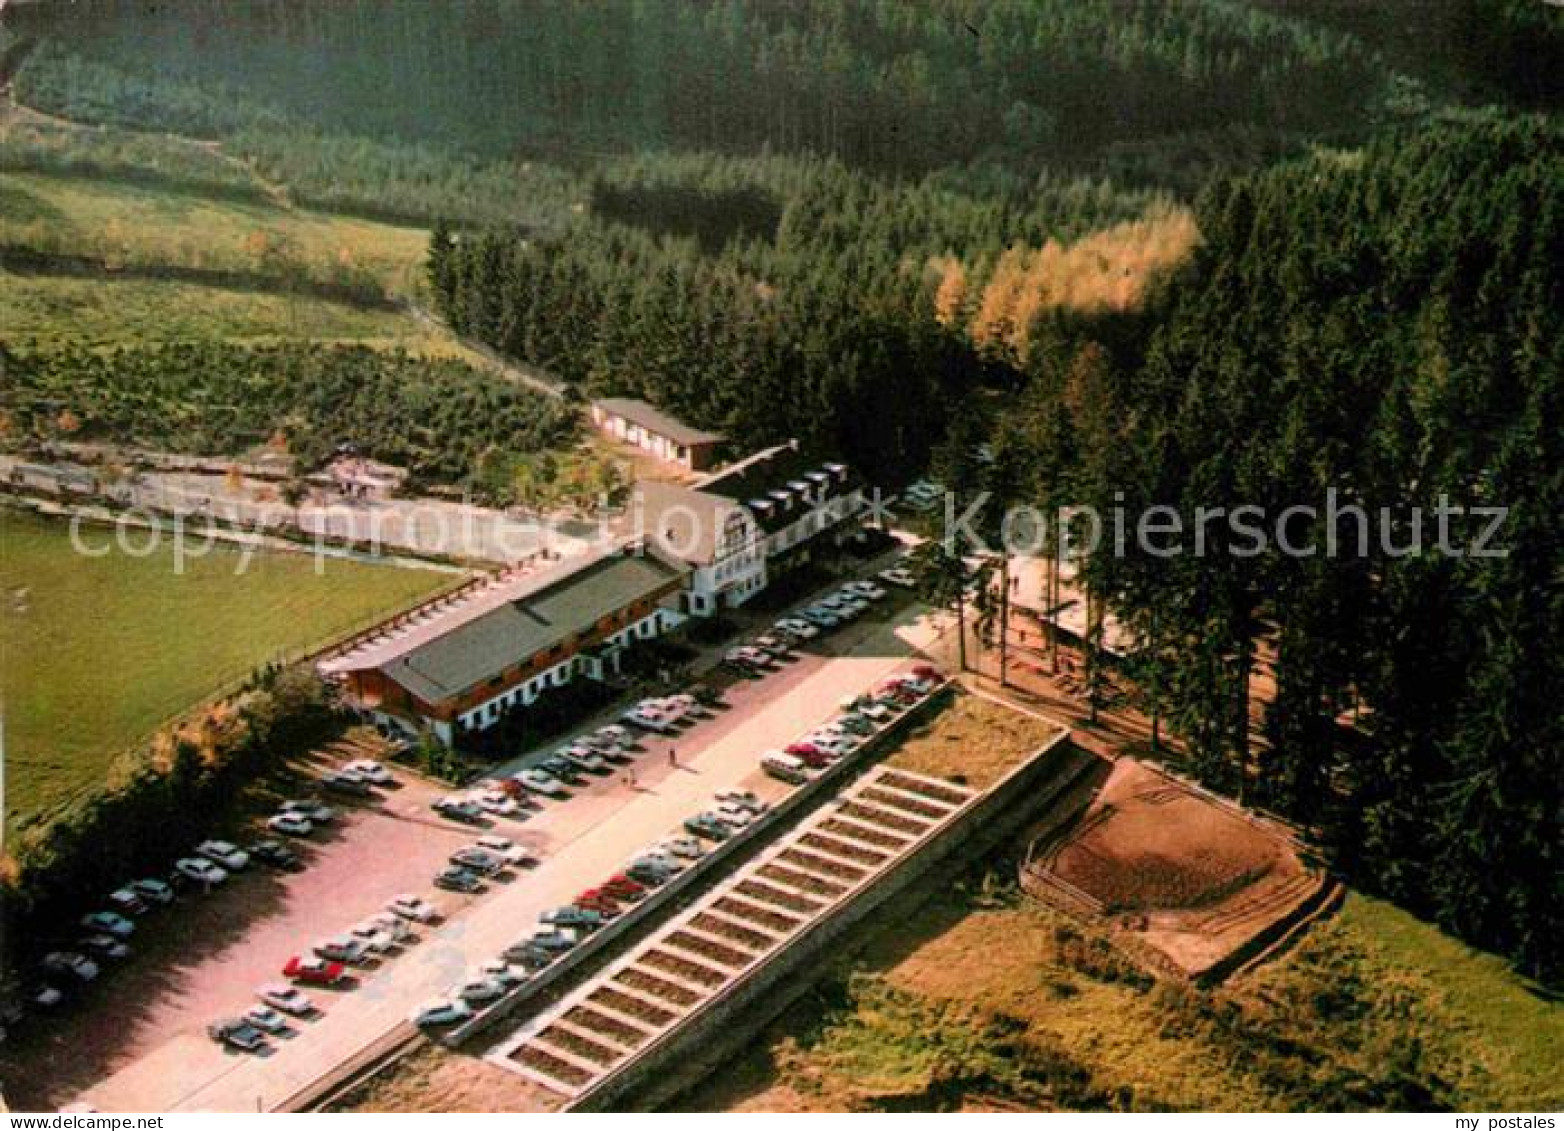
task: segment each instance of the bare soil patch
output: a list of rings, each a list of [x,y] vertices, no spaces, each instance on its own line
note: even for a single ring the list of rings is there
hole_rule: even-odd
[[[1051,876],[1099,901],[1103,914],[1116,928],[1151,948],[1189,976],[1204,974],[1252,939],[1292,915],[1319,892],[1326,879],[1311,872],[1298,857],[1284,830],[1207,796],[1152,767],[1131,759],[1121,759],[1079,820],[1033,844],[1027,889],[1046,898]]]

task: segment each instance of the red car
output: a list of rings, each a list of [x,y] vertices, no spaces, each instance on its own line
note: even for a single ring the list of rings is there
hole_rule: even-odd
[[[283,975],[289,979],[307,984],[326,986],[335,984],[345,976],[346,971],[343,963],[312,957],[294,956],[288,960],[283,969]]]
[[[936,668],[930,665],[924,664],[916,665],[912,670],[914,675],[922,679],[932,681],[937,683],[943,681],[944,677],[942,673]]]
[[[797,758],[804,762],[807,767],[818,769],[823,768],[830,764],[830,758],[816,747],[808,743],[794,743],[786,747],[785,753]]]
[[[646,896],[646,890],[644,886],[624,875],[620,874],[612,877],[601,885],[601,890],[617,899],[625,899],[636,901]]]
[[[574,901],[574,906],[582,910],[595,912],[605,919],[616,918],[623,911],[618,903],[611,898],[599,892],[592,891],[584,893]]]

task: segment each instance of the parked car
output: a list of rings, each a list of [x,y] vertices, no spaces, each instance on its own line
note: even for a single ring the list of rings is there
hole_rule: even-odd
[[[410,1021],[419,1028],[430,1028],[454,1025],[469,1019],[472,1015],[472,1008],[460,999],[437,999],[418,1008],[410,1015]]]
[[[736,830],[742,830],[748,828],[754,821],[755,815],[747,809],[731,803],[723,803],[715,806],[709,813],[718,820]]]
[[[369,759],[360,759],[348,763],[343,767],[344,771],[374,785],[388,785],[394,782],[393,774],[380,762]]]
[[[666,702],[670,707],[686,716],[697,718],[709,717],[710,713],[705,704],[695,695],[688,693],[677,693],[667,697]]]
[[[629,750],[636,745],[636,737],[629,729],[618,724],[606,724],[593,732],[592,737],[613,743],[622,749]]]
[[[230,842],[219,840],[209,840],[198,845],[195,851],[197,856],[206,858],[231,873],[247,868],[250,861],[249,855]]]
[[[561,755],[556,754],[541,759],[537,768],[565,784],[579,784],[582,779],[580,769],[569,760]]]
[[[709,840],[724,841],[732,835],[731,828],[707,812],[687,818],[682,825],[689,833]]]
[[[451,867],[443,870],[434,877],[433,884],[438,888],[464,894],[474,894],[482,891],[484,886],[478,875],[464,867]]]
[[[517,818],[522,812],[522,806],[519,801],[509,796],[502,790],[496,788],[477,792],[471,795],[470,800],[490,815]]]
[[[149,905],[156,904],[165,906],[173,902],[175,895],[173,888],[167,883],[160,880],[148,878],[135,880],[128,887]]]
[[[647,856],[642,856],[630,862],[625,869],[625,874],[637,882],[652,887],[661,887],[674,877],[675,870],[664,861]]]
[[[624,874],[618,874],[611,877],[602,884],[601,888],[615,898],[634,902],[638,902],[646,897],[648,889]]]
[[[470,979],[457,986],[451,994],[470,1005],[489,1005],[505,995],[507,987],[495,978],[485,976]]]
[[[256,1052],[267,1045],[265,1034],[241,1018],[236,1018],[217,1022],[207,1027],[208,1036],[216,1042],[247,1052]]]
[[[775,659],[781,659],[792,655],[792,646],[780,635],[764,634],[755,638],[754,647],[766,653]]]
[[[649,862],[670,878],[674,875],[683,871],[689,867],[689,863],[686,859],[674,855],[666,851],[659,846],[654,846],[640,854],[635,860]]]
[[[813,744],[808,742],[795,742],[786,747],[784,753],[798,759],[811,769],[820,769],[829,765],[831,759],[821,750]]]
[[[363,965],[370,956],[368,947],[361,941],[350,935],[341,935],[317,942],[312,949],[316,956],[327,961],[352,965]]]
[[[737,805],[756,815],[765,812],[770,806],[758,797],[753,791],[731,788],[716,792],[715,797],[718,801]]]
[[[480,806],[471,801],[453,796],[444,796],[431,803],[431,808],[439,815],[465,823],[473,824],[483,821],[483,812]]]
[[[787,617],[775,623],[774,628],[789,635],[802,640],[810,640],[819,636],[820,628],[801,617]]]
[[[248,850],[251,857],[270,867],[287,871],[297,871],[302,869],[303,865],[298,855],[284,844],[273,840],[264,840],[252,844]]]
[[[582,893],[573,901],[573,905],[583,910],[597,913],[605,920],[616,919],[622,912],[622,907],[608,895],[595,889],[591,891]]]
[[[936,685],[944,681],[945,676],[938,668],[928,664],[917,664],[912,670],[912,675]]]
[[[842,624],[842,617],[828,608],[816,605],[803,609],[799,615],[806,620],[821,629],[832,629]]]
[[[705,850],[698,840],[689,836],[675,836],[664,840],[660,846],[672,855],[692,860],[697,859],[705,855]]]
[[[771,751],[763,755],[760,761],[762,768],[769,776],[793,785],[802,785],[809,780],[806,763],[794,756],[778,751]]]
[[[147,904],[137,892],[132,887],[124,887],[112,892],[107,900],[115,911],[120,913],[139,916],[145,914],[149,909]]]
[[[356,774],[344,771],[329,771],[321,774],[319,779],[323,787],[329,790],[353,797],[367,797],[372,795],[372,788],[369,782]]]
[[[559,756],[579,770],[596,774],[606,774],[610,769],[602,754],[581,745],[572,745],[560,751]]]
[[[677,728],[677,719],[665,713],[638,706],[624,713],[621,717],[624,722],[641,729],[664,734],[671,732]]]
[[[481,875],[491,877],[505,870],[506,862],[501,858],[474,846],[457,850],[448,857],[450,863]]]
[[[526,981],[528,972],[507,962],[502,957],[485,961],[480,965],[478,973],[499,983],[508,990]]]
[[[859,745],[856,741],[844,736],[818,733],[810,736],[808,741],[810,745],[820,752],[831,758],[841,758],[852,752]]]
[[[64,1000],[64,993],[54,986],[44,983],[40,983],[25,990],[23,995],[27,1005],[36,1010],[43,1011],[48,1011],[58,1007]]]
[[[127,944],[112,935],[99,933],[86,936],[78,942],[81,950],[97,958],[118,961],[130,956],[131,949]]]
[[[395,948],[398,940],[378,922],[373,919],[368,919],[352,927],[349,932],[352,939],[373,954],[382,955],[387,954]]]
[[[84,916],[80,922],[82,927],[91,933],[105,933],[120,939],[128,938],[135,933],[135,924],[117,913],[105,911],[97,911]]]
[[[272,983],[258,987],[256,994],[260,1001],[277,1010],[295,1017],[304,1017],[315,1013],[314,1003],[309,997],[295,986],[284,983]]]
[[[68,975],[84,983],[94,981],[100,972],[96,964],[79,953],[70,951],[55,951],[44,956],[41,965],[46,974],[57,976]]]
[[[578,928],[588,930],[595,930],[604,924],[604,918],[595,912],[568,905],[543,912],[539,917],[539,922],[549,926]]]
[[[343,963],[318,957],[293,956],[287,961],[282,969],[283,976],[295,981],[313,985],[331,986],[341,981],[346,975],[346,968]]]
[[[269,1034],[279,1034],[287,1031],[289,1026],[286,1018],[276,1010],[265,1006],[253,1006],[243,1016],[242,1020],[257,1029]]]
[[[917,586],[917,579],[913,574],[904,568],[895,567],[883,570],[878,574],[879,578],[886,583],[898,588],[911,589]]]
[[[562,953],[574,948],[580,942],[581,936],[576,928],[555,928],[550,930],[536,932],[525,941],[523,945],[537,948],[556,953]]]
[[[271,831],[288,836],[306,837],[312,834],[314,826],[310,820],[298,812],[286,811],[269,818],[266,824]]]
[[[877,728],[874,722],[857,712],[841,715],[834,724],[844,731],[860,737],[872,734]]]
[[[392,914],[409,921],[425,924],[434,922],[438,917],[438,911],[431,903],[415,895],[403,894],[392,898],[386,905],[386,909]]]
[[[380,912],[367,918],[361,926],[371,925],[390,936],[395,944],[402,945],[414,940],[413,932],[406,922],[389,912]]]
[[[537,862],[537,855],[530,850],[504,837],[491,835],[479,837],[476,842],[476,847],[502,859],[508,864],[519,867],[528,866]]]
[[[568,796],[568,790],[561,781],[543,770],[533,768],[523,770],[516,774],[513,779],[527,790],[545,797],[558,798]]]
[[[336,819],[337,813],[331,806],[315,800],[291,800],[283,802],[279,810],[284,813],[297,813],[315,825],[329,824]]]
[[[853,592],[863,598],[873,602],[877,602],[884,599],[887,595],[886,591],[868,580],[859,580],[847,583],[844,588]]]

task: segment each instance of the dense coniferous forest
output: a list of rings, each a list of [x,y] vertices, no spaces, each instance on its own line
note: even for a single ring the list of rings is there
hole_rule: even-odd
[[[1094,556],[1090,584],[1147,641],[1133,668],[1148,705],[1187,746],[1191,768],[1213,786],[1291,816],[1319,833],[1354,878],[1553,979],[1562,971],[1560,625],[1564,617],[1561,133],[1554,119],[1564,67],[1564,12],[1523,0],[1347,5],[1326,0],[748,3],[302,3],[274,0],[218,5],[100,0],[7,14],[13,30],[37,41],[15,80],[21,100],[62,116],[217,139],[306,202],[430,222],[429,295],[454,328],[557,373],[581,392],[638,394],[748,445],[795,435],[835,447],[892,483],[991,441],[998,458],[963,473],[973,486],[1032,503],[1194,507],[1320,505],[1328,487],[1363,507],[1509,506],[1502,559],[1400,554],[1377,543],[1368,555]],[[436,369],[412,407],[471,430],[455,449],[387,453],[454,471],[511,430],[536,447],[555,427],[542,407],[458,393],[463,374]],[[1261,644],[1276,654],[1276,695],[1252,734],[1248,694]],[[147,386],[189,368],[167,356],[146,360]],[[106,397],[102,428],[133,427],[137,414]],[[82,360],[22,362],[66,384]],[[285,385],[282,360],[246,360]],[[334,389],[336,363],[305,369]]]

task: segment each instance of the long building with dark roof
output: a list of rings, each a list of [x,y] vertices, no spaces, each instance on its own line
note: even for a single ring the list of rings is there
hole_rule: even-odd
[[[508,710],[525,706],[579,676],[602,679],[617,671],[621,654],[636,642],[658,636],[684,619],[679,607],[689,568],[657,551],[629,542],[534,574],[502,580],[464,600],[414,623],[390,629],[381,637],[322,663],[321,672],[341,684],[350,702],[380,720],[429,729],[448,744],[463,730],[481,730],[493,725]]]

